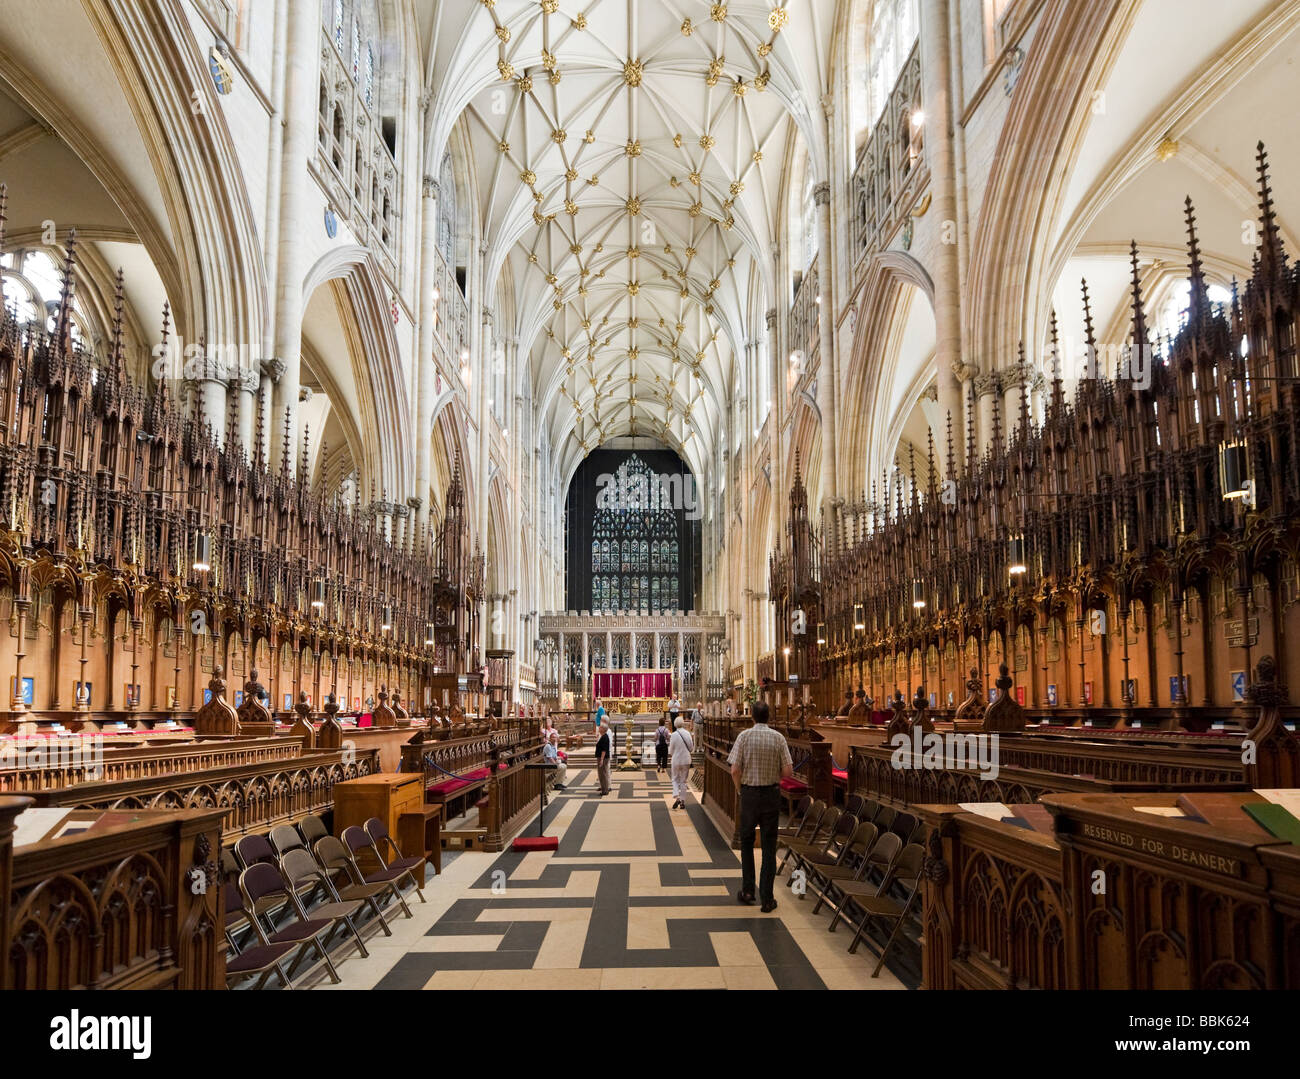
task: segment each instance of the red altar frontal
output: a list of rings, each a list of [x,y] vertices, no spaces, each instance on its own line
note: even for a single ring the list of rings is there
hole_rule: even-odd
[[[618,670],[593,672],[593,697],[598,698],[608,698],[624,700],[646,699],[667,701],[672,696],[673,682],[673,671],[653,669],[649,670]]]

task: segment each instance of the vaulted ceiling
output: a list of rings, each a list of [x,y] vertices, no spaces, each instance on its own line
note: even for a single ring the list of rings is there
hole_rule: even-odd
[[[501,336],[515,338],[529,363],[539,418],[568,469],[595,447],[622,434],[648,436],[679,451],[699,476],[707,473],[711,448],[723,443],[726,399],[739,391],[745,343],[760,337],[762,312],[774,303],[773,250],[778,238],[780,186],[794,128],[802,133],[820,176],[824,137],[820,106],[830,14],[814,0],[787,3],[677,3],[672,0],[448,0],[426,7],[422,29],[431,56],[429,148],[439,156],[459,122],[469,139],[484,254]]]

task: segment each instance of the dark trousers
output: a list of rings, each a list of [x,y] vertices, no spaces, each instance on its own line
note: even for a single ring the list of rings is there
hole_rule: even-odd
[[[740,815],[739,838],[741,849],[742,875],[742,892],[753,897],[755,893],[754,834],[756,827],[760,833],[763,859],[758,897],[763,902],[772,900],[776,866],[776,855],[780,807],[780,789],[778,783],[768,786],[742,786],[740,792]]]
[[[666,769],[668,766],[668,747],[667,743],[656,743],[656,757],[658,769]]]

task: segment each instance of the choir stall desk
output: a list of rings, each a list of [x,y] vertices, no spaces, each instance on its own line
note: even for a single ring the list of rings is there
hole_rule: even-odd
[[[341,837],[346,828],[354,825],[364,827],[365,821],[375,816],[380,819],[405,856],[422,855],[431,861],[437,874],[441,872],[441,806],[424,804],[423,774],[418,772],[378,773],[336,783],[333,788],[334,808],[334,833]]]

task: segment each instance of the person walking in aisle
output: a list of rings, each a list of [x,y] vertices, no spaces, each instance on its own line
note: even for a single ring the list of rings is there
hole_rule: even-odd
[[[668,768],[670,731],[662,718],[656,733],[656,756],[657,774],[663,774]]]
[[[611,788],[610,773],[610,761],[611,745],[608,724],[602,724],[600,728],[600,736],[596,744],[595,751],[598,777],[601,789],[600,793],[602,797],[610,792]]]
[[[674,720],[675,730],[670,740],[671,760],[671,775],[675,800],[672,809],[686,808],[687,785],[694,746],[692,735],[685,728],[685,721],[679,716]]]
[[[759,890],[763,913],[775,910],[777,905],[773,893],[780,806],[780,780],[793,775],[792,761],[785,738],[768,726],[769,706],[764,702],[756,702],[752,709],[753,726],[739,733],[728,760],[734,782],[740,793],[740,817],[739,836],[742,865],[742,886],[736,897],[741,904],[752,905],[755,901],[754,837],[756,826],[760,833],[763,859]]]

